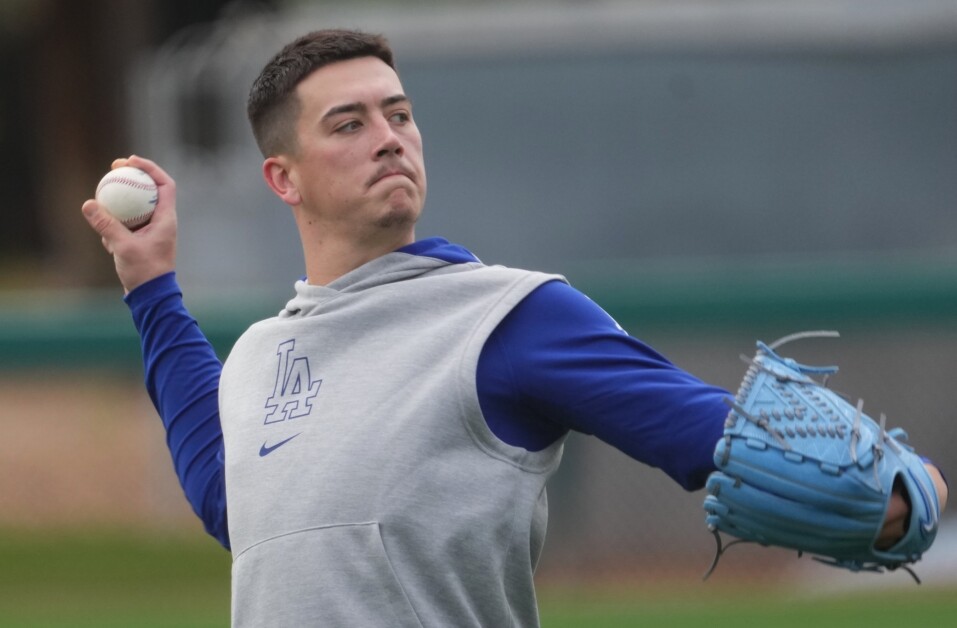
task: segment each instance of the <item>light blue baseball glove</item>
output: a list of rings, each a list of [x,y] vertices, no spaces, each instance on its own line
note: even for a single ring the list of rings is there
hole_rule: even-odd
[[[922,461],[906,443],[907,435],[900,429],[885,431],[883,414],[879,425],[862,412],[863,402],[852,405],[825,385],[827,377],[837,371],[837,367],[810,367],[778,355],[775,350],[788,341],[811,336],[837,336],[835,332],[807,332],[782,338],[769,346],[761,342],[727,416],[724,433],[713,455],[718,470],[709,477],[704,505],[706,522],[718,545],[710,576],[723,552],[734,543],[745,541],[803,551],[826,563],[856,571],[904,568],[919,581],[908,565],[918,561],[936,537],[940,512],[937,493]],[[882,528],[894,486],[901,488],[912,509],[905,536],[888,550],[874,547]],[[739,538],[723,548],[718,531]]]

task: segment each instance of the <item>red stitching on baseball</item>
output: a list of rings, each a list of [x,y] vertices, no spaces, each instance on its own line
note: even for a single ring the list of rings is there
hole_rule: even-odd
[[[147,221],[151,218],[153,211],[149,210],[138,215],[121,221],[121,223],[127,227],[137,225],[139,220],[145,220]]]
[[[97,189],[97,193],[106,185],[116,183],[124,184],[136,188],[147,191],[156,191],[157,187],[155,184],[144,183],[127,177],[108,178],[101,182]]]

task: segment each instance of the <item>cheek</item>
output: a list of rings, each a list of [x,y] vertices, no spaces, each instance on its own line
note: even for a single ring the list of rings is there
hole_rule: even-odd
[[[421,136],[417,135],[409,138],[406,145],[410,158],[418,164],[420,170],[424,172],[424,166],[423,146]]]
[[[317,154],[310,164],[306,175],[311,179],[307,184],[319,195],[335,194],[337,190],[353,185],[355,180],[360,179],[361,171],[359,167],[358,151],[345,151],[339,150]]]
[[[410,145],[412,145],[416,151],[418,151],[421,155],[423,147],[423,142],[421,134],[416,126],[409,138]]]

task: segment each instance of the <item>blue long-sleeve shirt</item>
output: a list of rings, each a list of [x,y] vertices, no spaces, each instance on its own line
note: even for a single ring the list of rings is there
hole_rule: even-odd
[[[646,345],[625,333],[605,311],[570,285],[557,281],[541,285],[509,313],[488,339],[479,359],[476,380],[479,401],[490,430],[507,444],[539,451],[572,430],[596,436],[634,458],[659,468],[688,490],[700,488],[714,467],[712,455],[727,413],[727,391],[707,384],[680,369]],[[208,532],[229,548],[222,437],[218,408],[218,390],[221,362],[185,307],[173,272],[136,287],[126,298],[141,337],[147,390],[165,426],[174,467],[187,498]],[[455,264],[478,261],[469,251],[440,238],[429,238],[400,249],[405,253],[432,256]]]

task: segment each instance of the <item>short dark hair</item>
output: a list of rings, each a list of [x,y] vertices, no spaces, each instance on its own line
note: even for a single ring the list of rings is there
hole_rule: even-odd
[[[251,87],[247,104],[247,114],[258,146],[264,157],[293,152],[298,148],[295,127],[301,106],[295,94],[296,86],[314,71],[328,64],[360,57],[377,57],[395,70],[392,51],[384,36],[352,30],[327,29],[309,33],[294,40],[277,53],[266,65]]]

